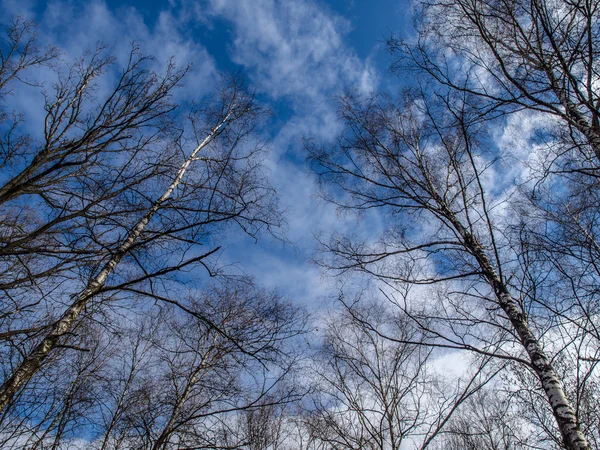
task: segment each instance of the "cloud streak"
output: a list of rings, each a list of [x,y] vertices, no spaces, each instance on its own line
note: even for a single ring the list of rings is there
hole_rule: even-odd
[[[354,52],[344,44],[344,37],[350,30],[350,23],[345,19],[310,1],[278,2],[271,0],[244,0],[237,2],[236,8],[232,8],[230,2],[223,0],[210,0],[210,13],[231,21],[236,28],[232,46],[232,60],[250,70],[255,83],[273,98],[288,97],[296,103],[322,101],[324,93],[339,92],[340,87],[350,86],[365,92],[373,89],[375,84],[374,69],[359,59]]]

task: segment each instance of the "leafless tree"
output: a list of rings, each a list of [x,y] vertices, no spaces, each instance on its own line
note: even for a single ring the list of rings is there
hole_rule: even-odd
[[[21,448],[40,449],[48,448],[55,449],[63,448],[63,443],[70,440],[92,428],[96,418],[94,412],[98,404],[95,388],[107,369],[108,363],[115,353],[115,340],[106,335],[101,328],[95,327],[90,324],[82,334],[71,342],[78,351],[66,354],[59,360],[49,362],[43,376],[31,381],[19,394],[18,407],[14,412],[7,410],[3,414],[0,424],[2,431],[2,447],[17,449]]]
[[[320,438],[335,448],[399,449],[405,439],[423,424],[428,413],[424,407],[428,381],[425,375],[427,360],[431,351],[423,347],[390,343],[364,327],[347,313],[329,325],[323,351],[324,359],[318,372],[322,385],[322,395],[317,399],[315,420],[323,434]],[[372,325],[373,318],[384,311],[375,311],[367,318]]]
[[[192,316],[188,315],[171,324],[168,341],[161,348],[160,357],[164,366],[163,379],[153,389],[153,401],[143,413],[143,422],[155,425],[143,435],[152,436],[147,448],[155,450],[171,448],[170,441],[180,448],[211,448],[219,444],[217,430],[223,427],[219,417],[241,412],[242,417],[258,415],[267,408],[291,401],[298,397],[295,388],[281,389],[278,383],[289,374],[294,358],[287,341],[302,332],[303,320],[296,310],[273,293],[260,291],[247,281],[240,283],[232,283],[205,293],[193,303],[196,313]],[[249,436],[245,435],[242,444]],[[209,317],[210,325],[205,322]]]
[[[586,392],[597,378],[597,354],[599,346],[597,327],[598,305],[597,287],[600,281],[596,265],[598,234],[597,215],[599,210],[597,173],[599,152],[598,103],[598,2],[535,1],[529,2],[458,1],[429,3],[420,7],[417,23],[418,38],[415,43],[391,38],[390,45],[396,58],[396,70],[419,69],[447,89],[470,94],[469,104],[482,114],[478,120],[486,120],[489,126],[505,126],[502,122],[492,120],[494,115],[526,110],[543,116],[547,125],[538,129],[525,152],[538,153],[533,167],[528,167],[536,182],[521,187],[525,195],[521,196],[518,257],[527,268],[522,291],[540,329],[553,334],[557,343],[555,360],[564,375],[565,389],[570,392],[581,425],[591,442],[597,435],[586,407],[591,398]],[[523,388],[529,403],[528,411],[534,421],[554,439],[545,409],[539,407],[539,398],[532,392],[530,379]],[[580,397],[586,399],[579,408]]]
[[[526,193],[520,200],[526,203],[519,212],[524,218],[521,229],[522,257],[528,260],[527,264],[539,274],[552,274],[554,292],[561,291],[554,301],[552,295],[530,299],[576,329],[597,340],[595,325],[598,306],[596,290],[599,280],[595,264],[598,254],[597,199],[598,133],[598,9],[598,2],[532,1],[471,1],[445,2],[426,3],[418,7],[417,40],[411,41],[394,38],[390,40],[397,70],[419,70],[437,82],[437,88],[445,87],[456,92],[468,93],[469,104],[483,115],[489,126],[505,126],[502,122],[491,120],[493,115],[525,110],[543,114],[546,123],[526,145],[525,153],[539,153],[529,168],[536,184],[523,187]],[[599,344],[595,343],[586,352],[594,353]]]
[[[264,401],[264,405],[248,410],[242,415],[239,416],[240,426],[240,440],[248,450],[284,450],[291,448],[286,441],[288,437],[288,409],[286,404],[280,404],[267,397]]]
[[[266,410],[280,411],[301,397],[301,391],[287,381],[293,372],[298,351],[291,342],[303,332],[305,320],[301,312],[275,294],[256,287],[251,280],[228,280],[227,284],[218,282],[189,300],[190,312],[183,313],[174,306],[164,307],[149,317],[142,311],[131,313],[118,324],[119,314],[111,316],[116,323],[108,330],[100,325],[81,340],[71,339],[70,343],[79,345],[78,351],[55,358],[45,364],[42,377],[35,377],[19,394],[13,413],[8,409],[3,416],[1,439],[5,448],[62,449],[77,445],[77,438],[84,436],[86,448],[103,449],[239,448],[252,443],[251,435],[263,432],[254,418]],[[246,427],[240,431],[232,423],[252,421],[252,434]]]
[[[86,276],[103,255],[114,250],[115,243],[110,244],[131,220],[128,215],[144,208],[134,193],[144,189],[144,184],[160,173],[168,156],[165,150],[167,118],[174,106],[168,102],[170,92],[186,73],[170,66],[162,77],[148,70],[149,59],[134,49],[112,92],[99,93],[96,82],[114,61],[102,47],[72,63],[61,63],[55,48],[42,52],[36,46],[34,24],[16,18],[6,29],[7,39],[3,39],[1,71],[5,79],[2,85],[2,152],[4,156],[2,167],[2,209],[0,286],[3,296],[1,308],[2,331],[0,337],[10,352],[19,351],[23,341],[47,331],[50,322],[46,319],[62,309],[59,291]],[[10,109],[6,101],[16,89],[36,88],[40,96],[40,109],[46,114],[38,134],[31,134],[23,113]],[[51,90],[38,81],[43,67],[45,76],[57,76]]]
[[[200,372],[219,378],[215,367],[198,362],[217,350],[219,364],[225,364],[230,378],[246,364],[274,364],[276,349],[297,324],[277,297],[250,291],[205,294],[216,297],[209,312],[198,305],[200,294],[193,296],[190,272],[197,267],[196,279],[220,273],[210,257],[219,253],[218,232],[233,224],[252,236],[281,223],[274,194],[261,169],[262,147],[252,133],[265,113],[239,76],[224,77],[215,95],[198,103],[189,113],[177,110],[170,96],[188,70],[169,65],[161,76],[149,69],[151,61],[135,48],[112,88],[104,89],[114,71],[114,61],[103,46],[73,63],[63,63],[55,49],[37,50],[33,25],[18,18],[7,29],[8,39],[2,41],[2,107],[10,94],[26,85],[40,93],[45,114],[44,129],[30,137],[22,126],[24,115],[2,112],[4,172],[0,189],[1,240],[0,285],[2,296],[0,319],[3,360],[2,408],[6,421],[21,420],[20,433],[25,437],[24,427],[33,426],[40,446],[52,438],[60,442],[65,428],[80,411],[91,422],[91,410],[104,425],[100,448],[122,445],[122,418],[146,400],[154,402],[152,387],[143,383],[146,360],[158,350],[145,329],[124,331],[114,323],[140,309],[153,315],[152,308],[172,308],[197,324],[197,360],[172,365],[179,400],[172,403],[168,421],[161,416],[153,426],[165,426],[152,445],[164,449],[178,426]],[[104,347],[96,344],[90,353],[84,338],[90,329],[100,330],[100,341],[123,342],[123,334],[132,335],[130,357],[126,358],[112,347],[110,352],[96,354]],[[114,404],[99,406],[99,399],[90,397],[90,376],[84,374],[94,366],[94,387],[102,385],[101,378],[114,388]],[[93,365],[92,355],[110,366],[116,357],[129,362],[121,367],[124,372],[111,381],[104,369]],[[56,78],[51,90],[34,81],[41,68]],[[171,339],[185,345],[183,333],[190,333],[191,322],[172,329]],[[60,366],[73,358],[78,362],[73,377],[59,376]],[[38,412],[23,415],[27,404]],[[180,386],[183,377],[190,382]]]
[[[13,17],[3,26],[6,33],[6,37],[2,39],[2,45],[0,48],[0,92],[2,92],[2,96],[0,100],[5,96],[12,93],[11,86],[15,80],[20,80],[28,69],[50,64],[59,56],[59,51],[55,48],[51,47],[41,50],[37,44],[36,37],[37,33],[36,24],[21,17]],[[15,154],[6,150],[3,154],[5,155],[4,164]],[[7,149],[6,145],[7,141],[3,141],[3,150]],[[7,119],[3,115],[2,120]]]
[[[559,152],[568,153],[575,146],[579,159],[585,162],[583,166],[596,170],[600,159],[599,97],[597,91],[599,68],[597,57],[600,43],[598,1],[584,1],[461,0],[418,3],[416,24],[418,36],[415,43],[392,37],[389,45],[397,58],[395,66],[399,70],[419,68],[442,84],[456,90],[473,94],[486,102],[479,104],[480,112],[494,111],[501,113],[525,108],[547,113],[560,119],[568,128],[571,147],[563,147]]]
[[[342,100],[341,113],[347,128],[334,149],[312,148],[312,162],[321,180],[343,190],[346,196],[330,198],[344,209],[361,210],[377,208],[387,215],[387,233],[364,242],[342,236],[325,243],[325,249],[333,258],[324,262],[328,267],[343,271],[355,270],[370,274],[389,285],[389,298],[427,333],[433,345],[467,349],[480,354],[517,362],[532,371],[557,424],[564,445],[569,449],[587,449],[591,448],[579,425],[576,412],[542,339],[519,280],[524,276],[518,263],[519,249],[514,247],[504,226],[510,220],[497,212],[506,205],[506,195],[490,195],[486,189],[486,177],[500,165],[493,151],[486,151],[486,124],[479,121],[479,112],[473,110],[463,96],[435,96],[423,91],[394,102],[381,96],[364,100],[349,96]],[[415,303],[410,301],[409,286],[437,285],[436,302]]]
[[[312,403],[307,409],[305,424],[307,434],[323,444],[325,448],[346,449],[363,448],[383,450],[404,448],[408,445],[423,449],[429,447],[463,402],[489,382],[498,370],[486,371],[487,361],[470,374],[466,370],[464,380],[443,380],[444,376],[430,367],[434,349],[421,344],[422,333],[405,317],[395,314],[379,302],[369,302],[368,307],[363,300],[362,304],[347,305],[328,325],[323,346],[315,363],[316,385]]]
[[[529,439],[530,432],[525,432],[526,428],[525,421],[520,418],[517,410],[511,410],[511,403],[493,388],[480,391],[469,399],[441,434],[439,440],[432,448],[452,450],[465,449],[473,449],[506,450],[532,448],[539,448],[533,439]]]

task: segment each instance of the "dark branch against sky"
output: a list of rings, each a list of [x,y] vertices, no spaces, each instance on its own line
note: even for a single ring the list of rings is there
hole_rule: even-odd
[[[218,71],[243,72],[257,92],[260,100],[275,113],[262,131],[270,149],[266,162],[270,179],[278,192],[281,208],[286,212],[287,228],[283,233],[287,243],[265,236],[257,242],[237,233],[230,236],[221,260],[234,272],[249,274],[267,286],[276,287],[303,304],[311,303],[327,292],[327,283],[309,260],[314,256],[315,242],[314,235],[355,228],[356,219],[337,216],[333,207],[317,199],[314,178],[306,168],[302,140],[307,138],[326,143],[333,140],[342,127],[336,114],[336,97],[347,88],[368,93],[387,80],[389,60],[384,42],[388,34],[402,29],[410,23],[410,6],[404,2],[326,1],[221,0],[205,1],[93,1],[79,2],[57,1],[43,2],[6,0],[1,3],[5,14],[22,15],[39,22],[41,43],[59,46],[65,53],[65,58],[77,57],[101,43],[107,44],[122,65],[133,41],[138,44],[142,52],[155,56],[158,68],[172,58],[178,65],[192,64],[192,69],[175,95],[178,102],[199,98],[212,91]],[[40,98],[30,97],[24,91],[10,101],[28,110],[28,118],[33,130],[40,122]],[[374,215],[370,228],[378,227],[378,219]]]

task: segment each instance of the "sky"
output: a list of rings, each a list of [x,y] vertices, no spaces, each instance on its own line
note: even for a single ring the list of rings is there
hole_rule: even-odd
[[[177,92],[175,100],[183,103],[210,93],[219,72],[241,70],[259,94],[259,99],[272,108],[274,116],[262,131],[270,150],[265,162],[271,182],[277,190],[288,224],[284,234],[288,243],[264,235],[256,242],[238,232],[228,235],[221,261],[235,272],[253,276],[263,285],[277,289],[298,303],[315,307],[319,300],[334,295],[336,281],[326,277],[311,260],[315,258],[316,236],[323,236],[329,233],[369,229],[372,233],[383,226],[376,216],[359,219],[337,215],[334,207],[318,199],[314,176],[306,168],[303,139],[310,138],[324,145],[330,144],[343,127],[336,115],[336,97],[349,88],[368,95],[382,86],[395,82],[388,72],[389,59],[385,49],[385,39],[392,33],[407,33],[411,22],[410,7],[407,1],[325,0],[218,0],[122,1],[110,0],[68,1],[0,0],[4,14],[21,15],[40,23],[40,42],[60,46],[67,58],[75,58],[94,48],[100,42],[108,44],[119,62],[123,64],[133,41],[140,46],[142,53],[154,55],[158,69],[172,58],[180,65],[192,63],[192,70],[185,80],[185,86]],[[23,102],[32,125],[39,124],[41,116],[35,101],[24,92],[17,101]]]
[[[174,101],[183,104],[205,97],[214,90],[220,72],[243,72],[261,101],[275,113],[259,132],[269,145],[264,163],[270,183],[277,190],[287,226],[277,232],[283,239],[263,234],[256,241],[234,228],[219,243],[224,249],[219,261],[229,273],[251,275],[263,286],[276,289],[298,305],[305,306],[316,319],[315,329],[325,315],[318,314],[335,305],[341,280],[335,279],[312,261],[318,258],[318,237],[326,240],[329,234],[356,235],[365,239],[383,235],[386,219],[375,211],[360,216],[340,215],[334,207],[319,198],[315,177],[307,167],[303,140],[311,139],[323,146],[332,145],[344,126],[337,115],[336,97],[349,89],[366,95],[403,84],[389,72],[390,61],[384,41],[392,34],[411,36],[411,0],[127,0],[0,0],[0,9],[5,15],[21,15],[38,22],[40,43],[60,47],[66,60],[74,60],[101,43],[107,44],[121,67],[125,65],[133,41],[139,45],[141,52],[156,57],[155,66],[158,73],[173,59],[179,66],[192,65],[183,87],[175,92]],[[506,127],[499,128],[494,136],[499,147],[510,149],[515,160],[525,160],[537,152],[529,151],[531,137],[547,119],[526,110],[510,117]],[[14,98],[16,109],[26,112],[32,131],[43,129],[43,112],[39,90],[23,88]],[[434,369],[457,378],[468,367],[463,353],[451,352],[434,361]],[[500,196],[505,185],[499,181],[498,172],[489,169],[484,180],[488,194]],[[506,184],[527,179],[527,173],[519,163],[500,172]],[[424,290],[414,289],[420,298],[427,298]],[[503,214],[499,207],[494,214]]]

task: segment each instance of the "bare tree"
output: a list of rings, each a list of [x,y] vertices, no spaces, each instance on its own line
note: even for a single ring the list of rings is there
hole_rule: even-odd
[[[389,285],[398,295],[389,297],[430,336],[431,344],[470,350],[477,353],[518,362],[533,373],[557,424],[564,444],[569,449],[591,449],[580,428],[572,401],[568,398],[561,379],[529,313],[519,280],[518,249],[511,246],[506,228],[501,227],[506,218],[495,213],[506,204],[506,196],[486,194],[485,177],[494,169],[495,155],[484,146],[486,127],[477,120],[479,116],[461,96],[437,97],[424,94],[408,96],[396,104],[382,97],[360,100],[351,96],[343,98],[341,113],[346,122],[346,130],[335,149],[312,149],[312,162],[322,181],[343,189],[345,197],[331,197],[342,208],[357,210],[376,208],[388,213],[388,233],[365,243],[345,237],[335,238],[324,247],[334,259],[324,263],[335,270],[357,270],[370,274]],[[439,293],[435,311],[428,304],[417,306],[405,301],[411,297],[397,286],[445,285]]]
[[[148,69],[149,60],[135,49],[113,88],[103,93],[95,82],[100,76],[108,77],[113,59],[101,48],[68,66],[65,74],[58,61],[54,68],[57,79],[50,94],[41,87],[46,115],[41,139],[20,134],[18,114],[8,128],[2,148],[12,161],[4,167],[9,175],[0,189],[0,212],[3,218],[0,280],[3,298],[0,336],[7,361],[3,367],[2,410],[23,400],[19,392],[36,384],[35,377],[46,365],[82,349],[75,344],[91,322],[109,328],[113,309],[130,308],[141,298],[170,305],[196,318],[202,318],[185,293],[186,272],[198,267],[212,276],[217,273],[209,258],[220,251],[214,235],[231,223],[253,236],[280,223],[274,193],[265,181],[260,164],[262,149],[252,134],[264,112],[238,76],[224,78],[218,92],[186,115],[175,110],[169,95],[187,72],[170,64],[162,76]],[[23,82],[21,74],[55,59],[55,50],[43,53],[35,49],[33,37],[25,42],[30,24],[16,20],[8,30],[13,51],[3,58],[2,71],[7,73],[4,93]],[[213,335],[230,342],[236,349],[238,336],[203,318]],[[264,348],[244,348],[244,352],[255,352],[264,356]],[[120,415],[118,404],[109,423]],[[130,388],[122,386],[125,397]]]
[[[302,313],[274,293],[260,289],[250,280],[229,280],[225,283],[216,283],[188,300],[190,312],[183,312],[175,306],[163,307],[148,318],[143,311],[131,311],[126,318],[119,312],[110,316],[113,326],[86,326],[86,336],[71,337],[70,344],[78,350],[50,360],[42,367],[42,376],[34,377],[18,395],[13,410],[6,410],[1,424],[3,432],[0,436],[4,448],[60,449],[78,445],[77,439],[84,436],[86,448],[105,449],[237,448],[250,444],[252,433],[236,429],[235,423],[251,420],[253,433],[262,433],[263,420],[258,424],[253,418],[261,415],[264,410],[283,411],[285,406],[300,398],[301,392],[289,379],[293,373],[298,351],[292,341],[303,332],[305,319]]]
[[[352,448],[399,449],[408,435],[414,434],[426,420],[427,412],[424,407],[428,380],[425,374],[427,360],[431,351],[417,345],[409,346],[386,341],[346,313],[328,326],[323,352],[323,361],[317,371],[321,386],[321,396],[316,401],[315,420],[323,434],[319,438],[334,447]],[[376,310],[366,315],[365,320],[382,328],[383,323],[373,319],[382,316],[383,310]],[[398,332],[410,333],[407,327]]]
[[[106,372],[108,364],[115,352],[115,338],[104,333],[100,327],[89,324],[85,327],[85,331],[70,343],[76,351],[63,355],[60,361],[54,360],[47,364],[43,376],[31,381],[19,394],[17,408],[13,411],[6,410],[1,418],[0,425],[2,429],[2,448],[56,449],[63,448],[63,444],[93,428],[96,417],[95,413],[99,400],[95,392],[95,387]]]
[[[494,111],[498,113],[525,108],[532,109],[556,116],[568,126],[570,142],[579,150],[579,159],[592,171],[596,169],[600,160],[599,98],[597,91],[599,68],[597,57],[600,43],[598,32],[598,1],[585,1],[460,0],[449,2],[441,1],[420,3],[417,9],[417,42],[409,42],[394,37],[388,42],[397,59],[395,65],[397,69],[417,68],[424,71],[440,83],[453,89],[473,94],[486,102],[478,107],[482,113]]]
[[[118,351],[114,352],[107,365],[104,376],[99,377],[93,388],[97,393],[98,403],[94,405],[97,410],[97,435],[95,439],[96,447],[101,450],[127,448],[127,439],[130,432],[126,418],[140,410],[139,403],[141,399],[138,394],[140,387],[151,374],[156,350],[156,343],[160,336],[161,329],[164,325],[164,318],[163,311],[157,311],[155,316],[140,318],[135,316],[119,329],[119,334],[124,337],[119,340]]]
[[[523,205],[517,209],[521,217],[516,255],[525,268],[521,291],[529,306],[528,315],[537,315],[536,324],[541,332],[552,334],[557,345],[552,350],[580,423],[590,441],[597,435],[587,418],[592,416],[586,410],[590,397],[586,392],[597,378],[598,331],[596,326],[599,308],[597,287],[600,282],[596,265],[598,245],[598,186],[597,173],[599,157],[598,96],[598,2],[538,1],[487,1],[429,2],[418,7],[417,40],[410,42],[395,38],[390,40],[397,70],[418,70],[434,80],[438,91],[448,90],[464,93],[469,105],[479,113],[478,120],[485,120],[488,127],[505,126],[505,122],[492,120],[495,116],[525,110],[542,117],[546,125],[539,126],[524,151],[537,156],[530,159],[528,170],[534,181],[521,187]],[[545,409],[539,407],[539,398],[530,392],[532,384],[530,379],[522,391],[528,393],[528,410],[532,420],[552,439],[561,440],[553,436]],[[580,397],[586,399],[579,408]]]
[[[315,362],[315,394],[311,396],[314,402],[307,408],[306,430],[308,434],[324,444],[325,448],[348,449],[360,448],[379,449],[399,449],[411,445],[425,450],[432,443],[463,402],[487,384],[497,374],[497,369],[487,370],[489,359],[475,369],[474,373],[466,373],[464,379],[450,381],[430,367],[432,361],[439,352],[432,357],[434,349],[423,345],[421,331],[406,317],[373,300],[367,304],[363,300],[346,306],[327,326],[323,346]]]
[[[175,435],[179,446],[212,445],[207,431],[211,428],[203,423],[202,418],[235,413],[240,410],[245,415],[254,416],[271,407],[299,398],[295,388],[279,389],[278,383],[289,374],[294,357],[287,341],[302,332],[302,318],[295,309],[281,301],[276,294],[257,290],[249,281],[214,290],[203,295],[197,306],[202,317],[210,317],[211,321],[217,328],[197,320],[184,322],[176,334],[179,338],[175,348],[166,348],[163,357],[167,360],[170,373],[168,379],[177,384],[170,387],[168,395],[174,399],[161,399],[160,403],[168,410],[164,424],[152,446],[154,450],[168,448],[168,443]]]
[[[579,309],[578,326],[585,326],[587,333],[595,334],[594,326],[584,325],[597,309],[598,300],[593,292],[599,277],[591,260],[596,260],[598,233],[595,217],[598,207],[596,192],[598,188],[597,173],[599,152],[598,103],[598,2],[538,1],[474,1],[422,3],[418,8],[417,39],[413,41],[392,38],[389,43],[396,60],[394,65],[397,70],[418,70],[437,83],[435,89],[467,93],[468,103],[482,115],[478,120],[486,120],[490,126],[506,126],[502,121],[492,121],[494,116],[524,110],[543,116],[544,126],[538,126],[524,153],[537,154],[528,167],[537,185],[525,187],[529,194],[521,199],[528,204],[519,212],[529,219],[523,230],[523,249],[548,263],[543,269],[564,280],[562,298],[569,297],[572,301],[555,303],[552,307],[558,315],[564,317],[563,310],[574,306]],[[566,320],[573,322],[573,312]]]
[[[0,288],[3,294],[0,316],[2,323],[0,338],[10,351],[11,345],[21,346],[23,339],[34,338],[48,329],[50,318],[62,308],[59,291],[86,274],[107,252],[114,251],[115,242],[130,223],[132,215],[146,207],[133,193],[146,189],[149,182],[164,172],[169,156],[167,142],[175,137],[168,133],[168,115],[175,108],[169,101],[169,94],[186,72],[171,65],[161,77],[148,69],[149,58],[141,56],[136,47],[111,92],[98,93],[97,80],[111,68],[113,60],[102,47],[72,63],[60,63],[56,49],[37,50],[33,24],[16,18],[6,29],[8,39],[3,40],[1,71],[5,80],[2,84],[2,168],[1,205],[2,225],[0,232],[1,251]],[[6,110],[6,101],[16,88],[38,89],[45,118],[39,133],[30,135],[23,112]],[[52,89],[46,90],[38,73],[43,65],[49,65],[43,76],[57,76]]]
[[[229,428],[229,422],[261,410],[294,401],[299,396],[294,387],[283,388],[284,381],[290,374],[295,358],[290,341],[303,331],[303,318],[299,311],[283,301],[276,294],[259,289],[248,280],[237,282],[231,280],[225,285],[215,285],[188,302],[193,312],[183,314],[176,308],[165,308],[161,313],[160,328],[152,339],[143,369],[139,365],[131,375],[127,375],[128,385],[119,384],[128,389],[119,393],[120,412],[111,416],[112,429],[105,430],[98,440],[105,449],[114,447],[156,449],[183,448],[217,448],[244,445],[248,437],[246,433],[240,434]]]
[[[517,410],[511,410],[511,402],[504,398],[501,393],[493,389],[487,389],[479,392],[470,398],[445,429],[434,448],[451,450],[470,449],[507,450],[529,448],[538,448],[533,440],[527,438],[529,433],[525,432],[526,424],[519,416]]]
[[[21,17],[11,17],[8,24],[3,25],[7,37],[2,39],[0,50],[0,91],[2,94],[1,100],[8,94],[13,92],[9,89],[16,80],[20,80],[27,70],[52,63],[59,56],[59,51],[55,48],[51,47],[41,50],[38,46],[36,40],[37,29],[34,22],[28,21]],[[2,141],[3,145],[4,165],[14,156],[14,152],[4,151],[10,149],[6,147],[7,141]],[[3,115],[2,120],[7,119]]]

